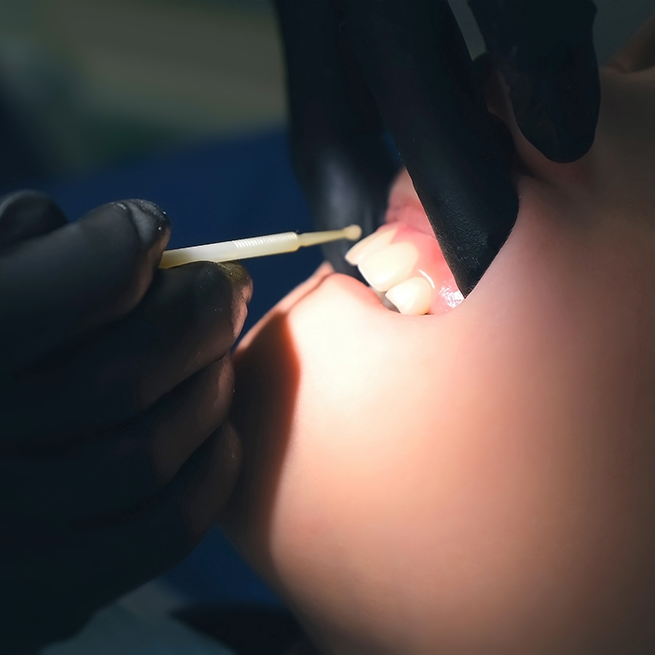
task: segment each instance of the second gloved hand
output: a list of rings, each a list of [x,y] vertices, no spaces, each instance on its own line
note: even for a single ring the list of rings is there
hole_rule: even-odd
[[[243,326],[252,289],[250,279],[241,266],[198,263],[164,271],[156,269],[171,230],[164,214],[152,203],[134,200],[107,204],[70,225],[51,199],[34,192],[19,192],[0,200],[0,589],[0,652],[22,652],[71,636],[100,607],[175,565],[193,548],[225,504],[239,471],[240,440],[226,420],[234,386],[230,349]]]
[[[456,21],[446,0],[276,0],[287,65],[291,148],[296,169],[319,229],[332,229],[359,222],[366,235],[378,227],[385,212],[390,183],[399,166],[385,140],[387,129],[416,189],[449,266],[463,295],[470,293],[510,234],[517,216],[518,201],[507,172],[512,155],[511,137],[487,111],[484,93]],[[469,0],[493,61],[504,75],[519,126],[529,140],[549,158],[569,163],[583,156],[592,145],[598,116],[600,92],[591,28],[596,10],[591,0]],[[346,244],[329,244],[323,251],[337,271],[355,273],[344,261]]]

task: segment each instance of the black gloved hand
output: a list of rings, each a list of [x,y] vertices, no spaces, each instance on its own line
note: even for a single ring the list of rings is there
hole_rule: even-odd
[[[292,148],[295,167],[307,195],[319,229],[330,229],[358,221],[367,235],[383,219],[390,182],[398,166],[385,141],[386,126],[411,177],[449,265],[463,294],[470,292],[500,249],[515,222],[518,204],[507,174],[507,135],[486,110],[483,94],[458,27],[446,0],[276,0],[286,53]],[[599,81],[591,35],[595,7],[590,0],[551,1],[497,0],[470,1],[489,48],[496,54],[511,90],[518,121],[527,138],[552,159],[569,162],[582,156],[593,143],[599,104]],[[326,245],[324,252],[337,271],[354,273],[343,260],[346,243]]]
[[[192,264],[164,271],[156,269],[169,235],[169,222],[154,204],[136,200],[112,203],[92,211],[77,223],[70,224],[50,199],[35,192],[18,192],[0,201],[0,652],[22,652],[74,634],[96,609],[175,565],[192,549],[225,503],[238,472],[239,442],[231,427],[224,423],[232,396],[233,374],[229,351],[245,320],[252,285],[244,269],[236,265]]]

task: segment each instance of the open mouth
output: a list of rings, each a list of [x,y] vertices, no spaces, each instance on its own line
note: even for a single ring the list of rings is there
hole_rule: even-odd
[[[362,276],[379,295],[385,304],[389,303],[401,313],[408,315],[441,314],[453,309],[463,301],[463,297],[445,260],[427,217],[415,192],[408,174],[404,170],[397,179],[391,192],[385,225],[352,247],[346,257],[350,264],[357,266]]]

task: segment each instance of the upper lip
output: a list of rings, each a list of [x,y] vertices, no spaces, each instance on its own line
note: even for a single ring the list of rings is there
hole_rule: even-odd
[[[411,190],[403,188],[404,180],[394,186],[391,193],[385,219],[385,223],[401,222],[411,226],[421,232],[433,237],[435,237],[434,232],[425,212],[416,194]]]

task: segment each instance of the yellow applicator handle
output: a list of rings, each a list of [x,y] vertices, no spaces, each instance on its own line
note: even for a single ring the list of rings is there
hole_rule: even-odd
[[[312,232],[301,234],[290,232],[281,233],[223,242],[165,251],[160,262],[160,268],[169,268],[196,261],[202,261],[225,262],[297,251],[300,247],[311,246],[343,239],[357,241],[361,236],[362,231],[360,225],[351,225],[342,229],[336,230]]]

